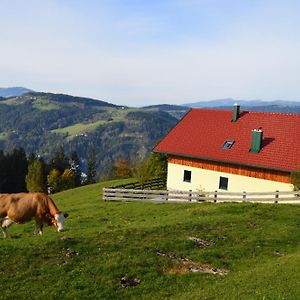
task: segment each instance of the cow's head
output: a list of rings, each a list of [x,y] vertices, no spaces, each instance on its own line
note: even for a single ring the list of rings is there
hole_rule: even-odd
[[[64,231],[64,219],[68,217],[68,215],[67,213],[59,212],[53,216],[49,214],[47,214],[47,217],[49,220],[48,224],[51,225],[53,224],[58,232],[60,232]]]
[[[67,213],[59,212],[54,215],[54,221],[53,223],[56,228],[58,232],[64,231],[64,222],[65,218],[69,217]]]

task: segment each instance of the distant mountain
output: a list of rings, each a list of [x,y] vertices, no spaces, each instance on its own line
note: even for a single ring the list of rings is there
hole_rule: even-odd
[[[173,105],[166,104],[163,104],[159,105],[155,105],[143,107],[143,109],[147,110],[158,111],[163,111],[168,113],[174,117],[178,119],[181,119],[187,112],[190,108],[185,106]]]
[[[265,112],[284,113],[289,113],[300,114],[300,106],[277,105],[266,105],[262,106],[241,106],[241,111],[248,111]],[[234,106],[219,106],[214,108],[217,108],[215,109],[228,110],[232,110],[232,107]]]
[[[223,107],[232,106],[236,103],[237,103],[243,107],[251,107],[272,106],[290,106],[294,107],[296,106],[300,106],[300,101],[296,101],[278,100],[271,101],[257,100],[244,100],[238,99],[227,98],[223,99],[215,100],[199,102],[183,104],[185,106],[196,108],[204,108]]]
[[[19,96],[29,92],[33,92],[34,91],[23,87],[11,87],[9,88],[0,88],[0,97],[6,98]]]
[[[158,105],[154,105],[142,107],[145,109],[155,109],[163,111],[178,110],[184,110],[188,108],[185,106],[178,105],[164,104],[160,104]]]

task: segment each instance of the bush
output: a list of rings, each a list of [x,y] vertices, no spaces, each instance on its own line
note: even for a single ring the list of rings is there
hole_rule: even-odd
[[[139,182],[143,183],[148,180],[155,177],[166,178],[167,174],[167,157],[165,154],[157,153],[152,153],[148,159],[140,164],[135,169],[134,175],[139,181]]]
[[[300,167],[297,167],[297,169],[291,173],[291,183],[292,183],[294,187],[294,191],[296,191],[300,190]]]

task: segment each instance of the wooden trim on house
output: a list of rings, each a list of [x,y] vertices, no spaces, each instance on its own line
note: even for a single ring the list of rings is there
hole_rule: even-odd
[[[170,163],[188,166],[198,168],[227,173],[234,174],[251,177],[268,180],[286,183],[290,183],[291,181],[290,177],[290,173],[272,170],[263,169],[247,166],[233,165],[233,164],[209,161],[199,159],[185,158],[183,157],[169,156],[168,161]]]

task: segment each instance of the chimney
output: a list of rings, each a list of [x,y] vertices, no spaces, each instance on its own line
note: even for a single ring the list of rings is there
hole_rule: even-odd
[[[236,122],[238,120],[240,111],[240,105],[238,104],[234,104],[233,109],[233,115],[232,122]]]
[[[261,149],[262,144],[262,140],[263,132],[261,129],[253,129],[252,132],[252,139],[250,152],[257,153],[259,153]]]

